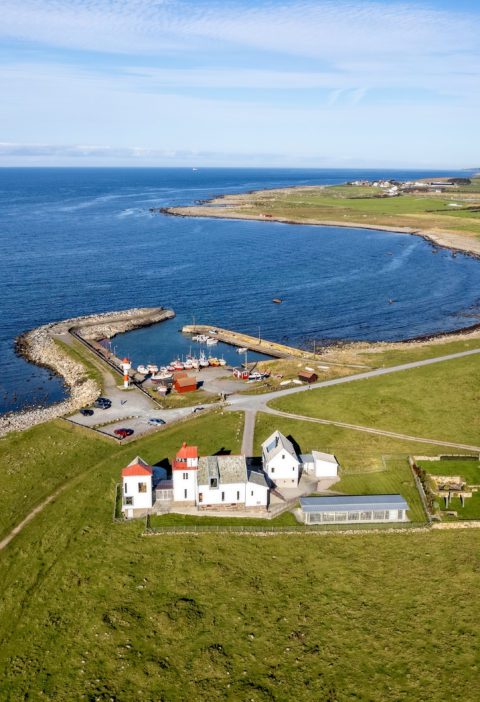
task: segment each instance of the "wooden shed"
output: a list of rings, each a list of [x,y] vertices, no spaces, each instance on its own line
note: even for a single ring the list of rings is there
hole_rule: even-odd
[[[318,377],[316,373],[312,371],[308,371],[304,370],[306,371],[300,371],[298,374],[299,381],[300,380],[307,383],[313,383],[317,381]]]
[[[197,381],[195,377],[187,376],[176,379],[174,384],[176,392],[183,393],[194,391],[197,389]]]

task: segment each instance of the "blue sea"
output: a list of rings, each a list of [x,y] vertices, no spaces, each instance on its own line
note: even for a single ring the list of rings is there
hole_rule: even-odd
[[[417,237],[367,230],[287,225],[271,222],[190,219],[151,214],[150,208],[188,204],[217,195],[293,185],[335,184],[362,177],[410,179],[440,172],[277,169],[7,169],[0,169],[1,328],[0,333],[0,413],[55,401],[66,395],[61,380],[15,356],[15,336],[40,324],[73,316],[140,306],[166,306],[174,309],[178,317],[162,325],[125,334],[112,340],[117,352],[131,354],[135,365],[146,362],[162,363],[187,352],[190,342],[177,332],[182,325],[193,321],[231,328],[273,340],[309,346],[312,342],[352,339],[395,340],[465,327],[479,320],[480,261],[441,250],[433,256],[433,246]],[[280,306],[271,302],[275,296],[285,300]],[[225,347],[220,351],[227,356],[235,352]]]

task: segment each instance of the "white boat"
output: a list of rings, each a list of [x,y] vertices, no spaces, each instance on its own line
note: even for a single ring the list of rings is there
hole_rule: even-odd
[[[166,371],[167,372],[160,372],[156,373],[151,376],[151,380],[154,382],[158,382],[171,381],[173,380],[173,376],[170,372]]]
[[[210,337],[208,339],[207,337],[206,344],[209,345],[214,345],[218,343],[218,340]]]
[[[237,349],[237,353],[246,353],[248,349],[244,347],[240,347]]]
[[[227,362],[222,356],[219,360],[218,358],[219,362],[220,367],[221,366],[225,366],[227,363]]]
[[[199,366],[203,368],[208,367],[209,365],[209,363],[204,353],[201,353],[200,355],[199,362]]]
[[[141,374],[146,375],[148,372],[147,367],[144,365],[139,365],[137,368],[137,372]]]
[[[193,369],[193,362],[191,359],[187,359],[184,363],[184,368],[185,370],[189,370]]]
[[[153,364],[147,364],[146,368],[148,373],[157,373],[158,371],[159,370],[157,365]]]

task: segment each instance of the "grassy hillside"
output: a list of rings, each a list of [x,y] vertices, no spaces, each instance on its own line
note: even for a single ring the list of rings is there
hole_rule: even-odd
[[[469,444],[477,446],[480,442],[480,414],[477,409],[480,396],[480,360],[473,356],[401,372],[387,376],[358,381],[338,387],[326,388],[287,397],[272,402],[272,406],[281,410],[309,416],[331,419],[429,438]]]

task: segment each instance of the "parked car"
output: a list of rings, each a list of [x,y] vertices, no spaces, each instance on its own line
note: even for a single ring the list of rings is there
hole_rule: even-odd
[[[120,438],[122,439],[130,436],[133,435],[134,431],[133,429],[125,428],[122,428],[114,430],[114,434]]]
[[[87,408],[84,408],[80,409],[80,414],[84,416],[91,416],[94,414],[94,410]]]
[[[94,402],[94,407],[103,409],[107,409],[111,407],[112,402],[108,398],[100,397]]]
[[[156,425],[165,425],[166,423],[166,421],[160,418],[150,418],[148,421],[149,424]]]
[[[206,408],[202,406],[198,406],[200,407],[196,407],[193,409],[193,413],[196,413],[204,410]]]

